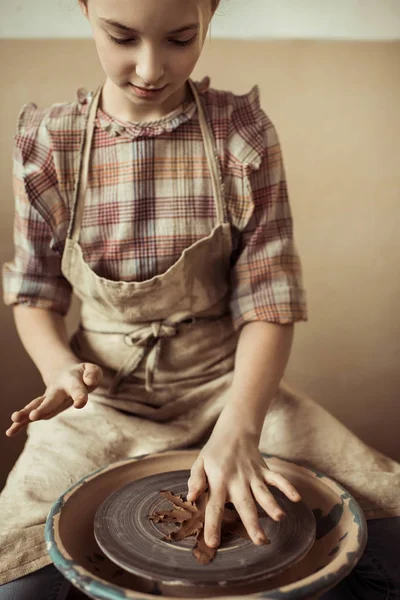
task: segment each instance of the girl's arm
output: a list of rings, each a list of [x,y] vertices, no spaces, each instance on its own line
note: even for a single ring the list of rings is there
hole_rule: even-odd
[[[52,374],[62,366],[78,364],[80,362],[71,350],[70,351],[64,317],[57,312],[38,308],[29,307],[22,305],[16,305],[13,309],[14,318],[17,330],[22,343],[25,349],[38,369],[45,384],[48,385],[51,378]]]
[[[265,543],[265,536],[258,519],[254,498],[273,519],[280,520],[285,515],[268,490],[267,483],[278,487],[293,501],[300,501],[300,495],[284,477],[268,469],[259,451],[258,447],[266,413],[284,372],[289,357],[293,336],[293,325],[279,325],[258,321],[246,324],[242,329],[237,349],[235,371],[229,400],[216,424],[212,434],[193,466],[188,484],[189,488],[188,499],[195,500],[208,486],[209,496],[205,518],[205,540],[208,545],[215,547],[219,545],[222,513],[225,502],[233,502],[252,540],[257,544]]]
[[[266,413],[271,401],[277,390],[284,373],[289,357],[293,339],[294,325],[280,325],[267,322],[256,321],[247,324],[242,328],[236,353],[235,368],[230,401],[226,409],[227,414],[240,415],[240,425],[243,430],[256,437],[259,441]]]
[[[102,376],[102,371],[99,367],[90,363],[82,363],[70,349],[64,319],[61,315],[55,312],[21,305],[16,305],[13,310],[17,329],[23,345],[37,367],[46,386],[45,394],[31,401],[21,410],[14,412],[11,417],[13,423],[6,433],[10,437],[18,433],[27,427],[30,421],[50,418],[72,405],[80,409],[86,404],[88,397],[88,392],[93,391],[100,383]]]

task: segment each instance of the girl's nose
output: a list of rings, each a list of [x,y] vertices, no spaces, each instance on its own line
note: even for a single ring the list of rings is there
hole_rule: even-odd
[[[136,67],[136,73],[141,83],[154,87],[161,83],[164,75],[164,65],[160,53],[151,48],[143,49],[137,58]]]

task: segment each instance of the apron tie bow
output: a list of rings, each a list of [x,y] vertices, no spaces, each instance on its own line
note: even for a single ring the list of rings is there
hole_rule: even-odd
[[[145,385],[146,391],[151,392],[154,377],[154,373],[157,367],[161,346],[161,339],[175,337],[178,333],[178,327],[179,323],[171,323],[160,321],[156,321],[132,332],[124,334],[124,343],[128,346],[132,347],[132,351],[117,372],[110,390],[111,394],[116,392],[122,380],[135,371],[145,356],[147,355],[145,370]]]

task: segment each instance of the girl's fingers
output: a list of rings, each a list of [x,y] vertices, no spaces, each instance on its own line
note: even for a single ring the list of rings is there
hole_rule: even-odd
[[[45,420],[51,419],[67,408],[73,405],[77,408],[81,408],[86,405],[88,398],[88,392],[93,391],[100,383],[102,379],[102,369],[96,365],[89,363],[83,363],[79,369],[79,375],[76,371],[70,373],[67,380],[68,384],[58,388],[48,388],[45,394],[33,400],[22,409],[14,412],[11,416],[12,424],[6,432],[7,437],[11,437],[17,434],[28,426],[30,421]]]
[[[41,420],[49,420],[73,404],[70,397],[65,395],[65,393],[61,389],[59,392],[54,394],[48,398],[44,396],[34,400],[25,407],[24,411],[31,409],[30,412],[25,413],[24,419],[19,419],[19,421],[13,423],[6,432],[7,437],[13,437],[25,429],[26,429],[30,422]]]
[[[53,412],[49,413],[44,417],[43,416],[43,420],[47,420],[51,419],[71,406],[72,406],[72,401],[70,397],[66,397],[62,403],[58,405],[58,406]]]
[[[273,485],[283,492],[291,501],[296,502],[301,501],[301,496],[293,485],[284,477],[278,473],[270,470],[266,468],[263,472],[264,479],[267,484]]]
[[[29,423],[29,419],[25,421],[20,423],[13,423],[6,431],[6,436],[11,437],[15,436],[16,435],[25,429],[26,429]]]
[[[88,393],[87,389],[84,384],[76,383],[68,389],[69,395],[73,404],[75,408],[82,408],[86,405],[88,398]]]
[[[226,488],[218,484],[214,487],[210,487],[210,493],[206,507],[205,514],[204,533],[205,542],[209,547],[216,548],[220,545],[221,525],[224,511],[226,496]]]
[[[235,488],[231,489],[231,498],[246,530],[254,544],[259,545],[265,544],[268,541],[260,524],[257,509],[249,488],[244,485],[239,485]]]
[[[268,489],[265,483],[261,479],[257,479],[252,482],[251,486],[251,490],[255,499],[258,503],[270,517],[276,521],[279,521],[285,518],[285,513],[276,501],[274,497]]]
[[[33,400],[27,405],[23,409],[14,412],[11,416],[11,420],[16,423],[25,421],[29,421],[29,413],[33,410],[39,407],[43,400],[45,396],[43,395]]]
[[[190,501],[195,501],[202,493],[206,491],[208,484],[206,474],[204,468],[203,460],[199,457],[193,465],[191,471],[191,475],[188,481],[188,492],[187,499]]]
[[[53,392],[50,392],[45,395],[44,399],[41,404],[38,408],[30,412],[29,417],[30,421],[35,421],[48,418],[54,412],[63,404],[65,399],[68,398],[68,394],[62,389],[58,389]],[[71,400],[69,405],[73,404]]]
[[[89,363],[84,363],[83,379],[83,383],[87,386],[87,391],[92,392],[101,383],[103,376],[102,369],[96,365]]]

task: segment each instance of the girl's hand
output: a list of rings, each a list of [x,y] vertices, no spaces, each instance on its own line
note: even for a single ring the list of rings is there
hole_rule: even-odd
[[[301,501],[301,497],[291,483],[281,475],[268,468],[258,449],[258,437],[242,430],[239,424],[225,418],[222,414],[209,440],[200,453],[191,470],[191,475],[188,482],[188,500],[193,501],[208,488],[209,498],[206,509],[204,530],[206,545],[216,548],[220,543],[221,523],[225,503],[229,501],[233,503],[252,541],[258,545],[266,543],[266,537],[260,525],[254,499],[277,522],[286,516],[268,489],[268,485],[273,485],[278,488],[293,502]]]
[[[30,402],[21,410],[15,412],[10,416],[13,423],[6,432],[7,436],[11,437],[26,429],[31,421],[46,420],[50,419],[66,409],[73,405],[76,408],[82,408],[86,405],[88,398],[88,393],[93,391],[100,383],[102,379],[102,371],[99,366],[89,363],[76,363],[60,370],[49,384],[44,394]]]

